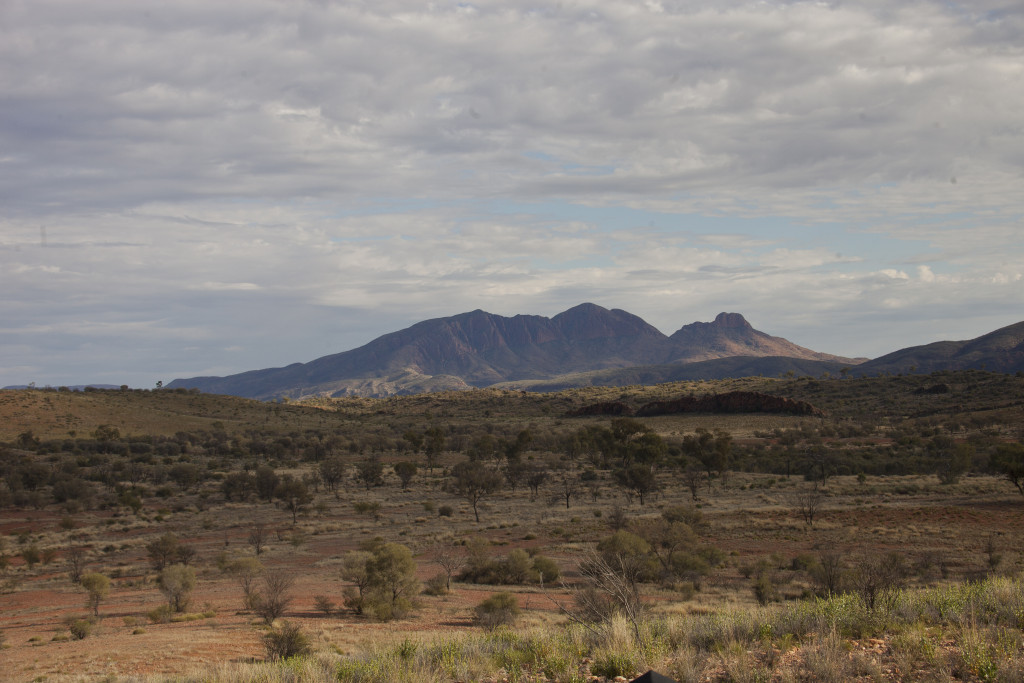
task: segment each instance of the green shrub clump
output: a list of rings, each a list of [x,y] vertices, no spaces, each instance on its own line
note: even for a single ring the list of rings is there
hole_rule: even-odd
[[[477,623],[485,628],[492,629],[506,625],[512,625],[521,613],[516,596],[507,592],[499,592],[487,598],[477,605],[474,611]]]

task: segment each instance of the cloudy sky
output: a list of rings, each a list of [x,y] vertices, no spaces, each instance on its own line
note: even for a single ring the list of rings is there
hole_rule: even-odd
[[[756,328],[820,351],[864,357],[941,339],[968,339],[1024,318],[1024,12],[1017,1],[836,2],[617,0],[426,2],[419,0],[286,1],[2,0],[0,9],[0,385],[103,382],[151,388],[156,381],[285,365],[352,348],[420,320],[474,310],[553,315],[584,300],[636,313],[666,333],[724,311],[742,312]]]

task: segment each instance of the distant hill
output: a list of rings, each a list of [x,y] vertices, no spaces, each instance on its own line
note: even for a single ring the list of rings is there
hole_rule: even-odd
[[[400,331],[381,336],[360,348],[285,367],[250,371],[225,377],[201,377],[173,380],[167,388],[197,388],[202,391],[262,399],[311,396],[381,396],[484,387],[500,383],[550,379],[570,374],[669,365],[678,370],[697,362],[736,357],[754,358],[783,357],[790,361],[769,361],[773,368],[798,360],[820,363],[833,370],[863,361],[820,353],[753,329],[740,313],[721,313],[712,323],[692,322],[668,337],[638,317],[625,311],[584,303],[550,318],[532,315],[500,316],[478,310],[450,317],[427,320]],[[823,370],[816,365],[812,368],[819,375]],[[749,359],[739,365],[752,367]]]
[[[972,340],[964,341],[943,341],[902,349],[858,365],[852,374],[867,376],[889,373],[928,373],[936,371],[976,369],[1007,373],[1024,371],[1024,321],[997,330]]]
[[[86,385],[78,385],[64,386],[60,388],[72,391],[83,391],[91,389],[98,389],[107,390],[120,388],[121,385],[105,384],[90,384]],[[38,388],[34,385],[11,385],[0,388],[4,390],[20,390],[34,388]]]
[[[627,368],[570,374],[547,379],[526,380],[498,383],[495,388],[535,391],[560,391],[565,389],[585,387],[651,385],[672,382],[702,380],[715,380],[738,377],[820,377],[826,374],[840,376],[844,369],[858,366],[847,363],[775,356],[756,357],[738,356],[687,363],[646,366],[635,366]]]

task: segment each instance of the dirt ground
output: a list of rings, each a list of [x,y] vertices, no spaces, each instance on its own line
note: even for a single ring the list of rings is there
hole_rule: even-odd
[[[53,510],[6,510],[0,518],[10,565],[0,576],[1,681],[43,681],[78,675],[89,679],[140,674],[177,673],[212,662],[262,660],[261,623],[242,608],[242,592],[235,579],[218,568],[218,554],[231,559],[254,554],[246,540],[254,523],[264,522],[272,531],[268,549],[260,558],[267,568],[288,569],[297,577],[285,619],[302,625],[318,646],[351,655],[406,639],[431,640],[448,632],[473,632],[472,608],[497,589],[516,592],[525,611],[524,624],[559,623],[557,604],[568,599],[562,586],[495,587],[457,584],[453,593],[442,597],[420,596],[421,608],[409,618],[382,624],[343,612],[326,617],[315,608],[314,596],[324,595],[341,604],[340,557],[374,536],[406,544],[414,551],[422,581],[440,572],[431,558],[434,549],[479,535],[490,540],[496,556],[518,547],[538,550],[557,561],[569,582],[581,547],[611,533],[607,521],[612,508],[622,506],[630,517],[653,516],[667,506],[691,503],[690,491],[675,481],[644,506],[628,501],[608,479],[573,499],[568,510],[553,484],[535,501],[526,490],[506,491],[484,501],[476,524],[470,506],[442,490],[440,476],[423,473],[406,492],[393,480],[369,491],[351,489],[337,497],[322,490],[313,509],[294,525],[289,512],[261,503],[206,504],[198,497],[173,502],[174,509],[143,509],[138,515],[107,510],[75,514],[75,529],[62,526],[62,514]],[[957,485],[941,486],[935,477],[832,478],[821,510],[810,527],[795,513],[794,492],[809,485],[797,478],[734,473],[701,492],[698,503],[707,523],[704,540],[723,549],[727,558],[686,602],[668,590],[651,589],[648,597],[664,611],[704,611],[728,604],[754,604],[749,580],[743,577],[743,566],[764,557],[783,566],[796,554],[836,550],[849,557],[898,549],[912,562],[929,561],[937,570],[918,579],[924,583],[957,580],[986,571],[993,548],[1001,555],[998,570],[1011,573],[1022,571],[1024,501],[1006,481],[986,476],[966,477]],[[145,544],[168,530],[196,548],[197,585],[189,611],[201,618],[177,623],[150,623],[146,613],[164,602],[146,560]],[[100,604],[100,620],[85,640],[71,639],[65,619],[86,615],[85,592],[68,579],[65,555],[71,546],[88,548],[88,568],[112,576],[112,593]],[[58,551],[50,563],[29,568],[17,553],[27,542]],[[355,513],[352,504],[358,501],[380,502],[378,515]],[[798,578],[784,588],[785,597],[796,598],[805,587]],[[443,504],[455,508],[451,518],[437,515]]]

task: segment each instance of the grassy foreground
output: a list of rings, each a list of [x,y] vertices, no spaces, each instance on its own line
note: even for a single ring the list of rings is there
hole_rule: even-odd
[[[871,611],[853,594],[752,609],[729,609],[702,614],[648,616],[640,625],[638,640],[632,625],[621,617],[593,627],[577,625],[523,631],[504,628],[471,636],[387,645],[354,658],[325,651],[276,663],[228,664],[189,672],[172,680],[237,682],[336,681],[356,682],[551,681],[570,683],[635,676],[651,667],[680,681],[952,681],[1024,681],[1024,585],[1020,578],[997,577],[974,583],[962,583],[921,590],[893,592]]]

